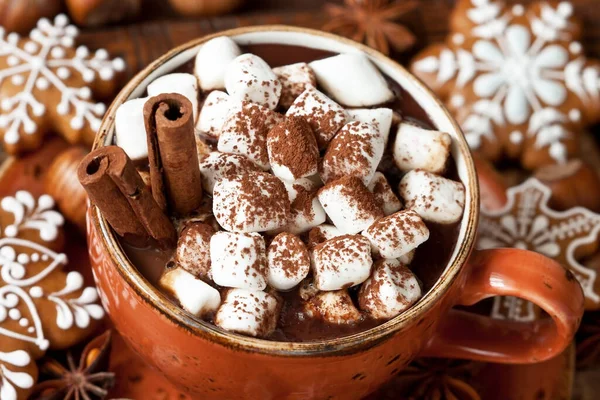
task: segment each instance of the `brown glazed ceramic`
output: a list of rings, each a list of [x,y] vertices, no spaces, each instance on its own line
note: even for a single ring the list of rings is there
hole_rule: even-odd
[[[364,51],[387,76],[399,83],[424,109],[437,129],[448,132],[454,138],[452,150],[459,176],[467,190],[467,200],[457,245],[449,264],[436,284],[418,303],[405,313],[371,330],[334,340],[306,343],[272,342],[229,333],[190,317],[145,280],[125,256],[109,227],[96,208],[91,208],[88,215],[88,238],[90,255],[102,300],[116,327],[135,352],[169,379],[196,398],[277,399],[358,399],[372,392],[418,355],[468,358],[494,362],[531,363],[548,359],[562,352],[570,342],[579,324],[583,311],[583,296],[577,281],[556,262],[535,253],[512,249],[505,249],[471,253],[475,240],[479,209],[479,190],[473,161],[461,131],[438,100],[422,84],[399,65],[373,50],[337,36],[310,30],[280,26],[240,28],[218,34],[231,36],[241,44],[254,43],[294,44],[335,52]],[[147,67],[124,88],[108,110],[95,143],[95,149],[111,142],[116,108],[129,98],[142,97],[147,83],[191,60],[201,44],[214,36],[208,36],[176,48]],[[494,295],[518,296],[538,304],[551,318],[529,323],[499,321],[451,309],[454,305],[468,305]]]

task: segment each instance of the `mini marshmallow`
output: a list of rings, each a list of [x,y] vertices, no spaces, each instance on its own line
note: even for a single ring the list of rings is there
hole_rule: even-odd
[[[269,246],[267,251],[268,271],[267,277],[269,286],[277,290],[283,291],[287,291],[298,285],[308,274],[310,270],[310,260],[308,252],[303,242],[295,235],[288,233],[281,233],[275,237]]]
[[[217,147],[219,151],[226,153],[242,154],[252,161],[265,171],[270,169],[268,152],[266,143],[269,130],[282,120],[280,115],[260,105],[248,102],[244,102],[241,107],[241,110],[232,112],[227,118],[220,132]]]
[[[389,108],[378,108],[374,109],[348,109],[347,112],[352,120],[375,125],[384,139],[384,144],[387,148],[388,139],[393,117],[393,110]]]
[[[364,53],[347,53],[311,62],[309,65],[315,73],[318,84],[339,103],[351,107],[367,107],[392,101],[394,96],[384,77]]]
[[[215,231],[210,225],[200,222],[194,222],[187,225],[182,231],[179,237],[175,254],[177,264],[190,273],[201,279],[205,280],[210,279],[210,270],[211,266],[210,255],[210,240]]]
[[[213,151],[211,145],[205,141],[204,137],[196,132],[194,136],[196,146],[198,162],[200,163],[204,158],[206,156]]]
[[[308,231],[314,227],[320,225],[326,221],[326,214],[317,197],[318,187],[314,182],[306,178],[302,178],[292,183],[283,181],[290,201],[291,215],[288,223],[282,230],[295,234],[300,234]]]
[[[278,104],[282,89],[282,85],[277,76],[266,62],[261,58],[253,54],[246,53],[236,57],[226,68],[224,81],[227,91],[232,98],[242,101],[248,101],[260,104],[271,109],[275,109]]]
[[[258,233],[241,233],[217,232],[211,237],[210,244],[211,270],[213,280],[218,286],[255,290],[265,290],[267,283],[267,263],[264,238]]]
[[[367,228],[378,219],[384,216],[383,210],[378,205],[373,194],[368,190],[359,178],[348,176],[329,183],[319,190],[318,194],[318,198],[327,215],[338,230],[345,234],[355,234]]]
[[[143,111],[144,105],[149,97],[129,100],[119,106],[117,109],[115,117],[115,124],[116,144],[123,149],[130,159],[135,160],[142,160],[148,157],[147,139]]]
[[[196,56],[195,61],[194,73],[198,80],[202,90],[206,91],[225,88],[224,77],[227,66],[237,57],[241,54],[241,50],[233,40],[228,37],[222,36],[210,40],[202,45]]]
[[[302,94],[301,93],[287,111],[286,116],[296,116],[304,118],[309,124],[313,130],[320,149],[326,148],[329,143],[341,127],[345,124],[349,117],[344,108],[310,85]]]
[[[316,86],[316,77],[308,64],[302,62],[289,65],[273,68],[273,71],[277,76],[282,85],[282,90],[279,103],[282,106],[286,108],[290,107],[297,97],[309,86]]]
[[[331,141],[323,158],[321,171],[320,175],[325,183],[338,179],[345,176],[354,176],[361,179],[366,186],[371,181],[382,158],[384,151],[384,141],[379,131],[375,126],[371,124],[354,121],[343,126],[337,134]]]
[[[465,203],[465,189],[462,183],[458,182],[421,170],[412,170],[405,175],[402,179],[399,186],[399,192],[405,203],[406,207],[414,210],[425,220],[445,224],[457,222],[462,216]]]
[[[333,225],[326,224],[322,224],[315,227],[310,230],[308,236],[307,245],[310,250],[314,249],[317,245],[333,238],[344,235]]]
[[[310,126],[304,119],[294,116],[289,116],[282,122],[271,129],[267,136],[267,149],[271,168],[274,175],[285,181],[293,181],[316,174],[318,169],[319,152],[314,135]]]
[[[373,178],[367,187],[373,194],[377,203],[383,210],[385,215],[390,215],[398,211],[402,208],[402,204],[396,195],[395,195],[384,174],[380,172],[376,172]]]
[[[260,232],[274,230],[286,225],[290,218],[290,204],[287,192],[282,182],[271,174],[260,172],[247,172],[246,174],[234,176],[226,176],[217,181],[214,187],[213,196],[213,213],[221,226],[228,231],[239,232]]]
[[[398,261],[407,266],[411,264],[414,258],[416,253],[416,249],[413,249],[413,250],[397,258]]]
[[[261,170],[252,162],[242,155],[237,154],[223,153],[215,151],[210,153],[202,158],[199,164],[203,189],[212,195],[215,184],[220,178],[239,175],[251,171],[257,172]]]
[[[227,291],[224,301],[218,310],[214,320],[215,324],[225,330],[255,337],[265,337],[271,334],[275,330],[279,316],[280,306],[276,297],[270,294],[260,291],[252,291],[241,289],[232,289]]]
[[[161,277],[159,281],[159,286],[168,294],[176,298],[184,309],[194,315],[200,317],[205,317],[215,312],[221,303],[221,298],[219,292],[214,288],[203,281],[181,268],[174,268],[166,271]]]
[[[371,252],[371,246],[368,239],[359,235],[343,235],[327,241],[316,246],[313,255],[313,270],[315,285],[319,290],[328,291],[343,289],[357,285],[365,281],[370,275],[372,263]]]
[[[429,239],[429,230],[419,215],[414,210],[404,210],[378,220],[362,233],[371,243],[374,253],[379,255],[384,258],[397,258],[415,249],[421,244]]]
[[[215,90],[210,93],[205,99],[200,112],[196,126],[198,130],[212,137],[218,137],[227,118],[230,114],[241,110],[241,102],[234,100],[227,94],[221,91]]]
[[[415,169],[419,169],[438,174],[443,172],[445,168],[446,162],[450,154],[451,137],[448,133],[425,129],[406,123],[401,123],[398,129],[393,148],[393,155],[395,163],[400,170],[405,172]]]
[[[346,290],[337,290],[339,291],[320,292],[310,299],[305,305],[305,313],[312,318],[320,318],[328,323],[340,325],[343,324],[353,324],[361,321],[363,317],[359,310],[355,307],[350,296]]]
[[[147,92],[150,97],[165,93],[175,93],[180,94],[187,98],[192,104],[194,119],[196,121],[198,117],[198,98],[199,94],[197,80],[194,75],[186,73],[172,73],[170,74],[164,75],[156,79],[147,86]]]
[[[359,294],[359,305],[362,310],[370,314],[373,318],[380,319],[390,319],[398,315],[407,309],[421,298],[422,294],[420,286],[418,281],[414,274],[405,266],[397,260],[388,260],[384,259],[376,262],[374,266],[374,271],[372,275],[361,287]]]

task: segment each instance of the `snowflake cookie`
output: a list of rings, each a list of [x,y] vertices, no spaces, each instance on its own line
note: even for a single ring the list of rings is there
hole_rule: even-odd
[[[560,263],[571,271],[581,284],[586,300],[586,310],[600,309],[600,283],[597,279],[597,271],[583,265],[580,260],[595,253],[600,245],[600,215],[578,206],[565,211],[556,211],[548,208],[548,202],[552,194],[551,190],[534,177],[519,185],[507,190],[507,201],[503,207],[492,210],[482,207],[479,226],[478,249],[485,249],[507,247],[525,249],[540,253]],[[513,297],[495,297],[491,316],[498,318],[505,318],[521,321],[530,321],[538,316],[539,311],[532,303]]]
[[[74,47],[78,32],[76,26],[70,25],[66,15],[58,15],[53,23],[44,18],[39,20],[36,28],[31,31],[28,39],[21,38],[15,33],[7,33],[0,26],[0,137],[7,152],[14,154],[37,149],[42,143],[44,134],[53,131],[60,133],[69,143],[91,142],[105,112],[105,104],[92,100],[92,93],[101,98],[107,97],[116,90],[117,74],[125,69],[124,61],[119,58],[109,60],[107,50],[99,49],[93,54],[84,46]]]
[[[98,293],[94,287],[85,287],[84,277],[78,272],[67,267],[67,256],[60,252],[65,244],[63,230],[64,217],[53,209],[55,203],[49,195],[43,195],[37,198],[27,191],[18,191],[14,196],[4,197],[0,202],[0,375],[2,379],[0,385],[0,400],[26,399],[37,379],[37,369],[35,360],[44,355],[47,349],[62,349],[70,347],[92,332],[104,315],[104,310],[98,303]]]
[[[568,2],[542,1],[526,7],[518,4],[509,7],[502,0],[459,0],[451,18],[451,31],[445,44],[432,45],[417,56],[411,65],[411,71],[432,88],[442,99],[461,125],[470,147],[490,160],[497,161],[504,157],[519,159],[524,168],[533,169],[545,164],[564,162],[578,151],[577,136],[584,126],[597,122],[600,118],[600,62],[586,58],[580,41],[581,25],[573,16],[573,6]]]

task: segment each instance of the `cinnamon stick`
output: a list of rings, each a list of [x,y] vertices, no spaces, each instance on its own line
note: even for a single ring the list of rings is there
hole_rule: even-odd
[[[197,151],[195,140],[192,104],[187,98],[178,94],[172,93],[159,95],[149,99],[144,106],[144,118],[147,135],[151,186],[154,198],[159,206],[163,209],[178,215],[186,215],[200,207],[202,198],[202,190]]]
[[[150,238],[154,239],[160,247],[166,248],[174,245],[176,241],[176,233],[172,222],[155,201],[127,154],[119,146],[108,146],[97,149],[85,156],[79,165],[77,173],[79,181],[87,192],[92,203],[96,205],[113,228],[117,233],[131,243],[140,245],[147,243]]]

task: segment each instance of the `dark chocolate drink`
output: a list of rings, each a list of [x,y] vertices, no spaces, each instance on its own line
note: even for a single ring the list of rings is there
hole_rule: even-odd
[[[198,314],[197,318],[235,332],[264,338],[270,340],[301,342],[337,338],[370,329],[398,314],[414,304],[419,299],[391,299],[390,293],[406,296],[420,290],[419,297],[427,292],[439,278],[449,261],[457,241],[460,216],[448,216],[440,208],[435,190],[448,182],[435,179],[459,181],[453,157],[447,155],[441,166],[436,166],[433,155],[440,141],[438,133],[430,134],[434,129],[424,110],[395,82],[384,75],[384,82],[393,94],[385,102],[361,107],[342,105],[347,110],[360,109],[392,109],[393,115],[382,156],[376,151],[383,139],[375,137],[363,142],[374,130],[362,123],[351,124],[352,118],[346,118],[338,129],[328,139],[322,120],[315,122],[311,112],[294,114],[307,121],[305,127],[303,122],[285,125],[291,118],[289,108],[308,107],[297,100],[292,106],[279,105],[272,110],[275,120],[267,131],[274,132],[280,125],[279,144],[266,150],[281,148],[281,140],[289,140],[292,150],[287,149],[284,154],[275,155],[267,151],[270,167],[262,167],[254,144],[241,149],[241,144],[231,145],[230,152],[245,155],[259,167],[248,173],[250,178],[227,177],[229,186],[243,190],[255,180],[255,186],[267,172],[274,173],[279,162],[284,168],[280,170],[297,178],[296,171],[310,169],[311,159],[293,154],[309,150],[319,157],[319,172],[313,176],[326,177],[325,182],[315,179],[316,184],[305,192],[311,195],[301,206],[310,208],[313,201],[319,200],[327,216],[326,225],[340,231],[333,237],[323,237],[315,242],[320,233],[314,230],[319,227],[304,224],[305,218],[300,225],[281,224],[275,229],[253,229],[258,225],[263,226],[265,218],[294,218],[295,199],[300,199],[300,193],[290,198],[291,216],[288,208],[284,217],[272,210],[268,213],[260,211],[254,219],[240,218],[241,209],[229,204],[229,197],[222,182],[214,183],[214,195],[204,190],[204,207],[192,216],[177,216],[176,226],[180,232],[188,225],[199,220],[211,228],[203,228],[209,237],[219,231],[248,232],[260,232],[260,236],[250,236],[261,242],[266,256],[246,255],[257,261],[248,265],[243,272],[248,274],[241,284],[235,283],[224,286],[218,283],[226,281],[222,271],[215,271],[215,261],[221,255],[211,254],[213,271],[209,273],[191,273],[218,291],[223,304],[211,311]],[[237,304],[226,311],[224,305],[232,288],[256,289],[245,284],[256,278],[253,268],[263,274],[269,285],[263,291],[277,300],[276,312],[267,315],[275,320],[270,327],[263,326],[254,330],[245,330],[230,322],[241,309]],[[267,273],[272,261],[294,271],[283,271],[282,279],[290,280],[298,272],[292,260],[301,260],[288,254],[289,242],[277,253],[285,262],[271,258],[271,251],[276,252],[270,244],[283,232],[291,232],[301,240],[311,256],[311,270],[301,282],[286,290],[275,290],[273,274]],[[175,247],[161,250],[157,247],[136,248],[122,240],[122,247],[131,261],[151,284],[161,288],[161,277],[165,272],[180,267]],[[296,46],[261,44],[241,46],[241,53],[249,53],[259,57],[278,72],[277,67],[328,59],[337,54]],[[196,130],[199,146],[202,152],[221,151],[222,136]],[[333,89],[326,82],[328,64],[314,66],[317,77],[316,90],[329,95]],[[375,167],[383,176],[377,174],[388,191],[384,196],[372,196],[366,189],[377,193],[376,184],[370,185]],[[368,257],[367,279],[361,262],[363,241],[369,244],[370,239],[372,250]],[[198,90],[198,109],[202,113],[211,90]],[[187,308],[178,297],[177,289],[169,288],[162,291],[173,301]],[[196,72],[194,59],[175,72],[191,74]],[[344,204],[354,205],[355,198],[358,217],[348,219]],[[294,129],[314,132],[316,141],[311,137],[307,143]],[[351,263],[344,264],[347,256],[343,254],[337,258],[336,254],[350,251],[343,246],[351,246]],[[444,135],[441,146],[449,154],[449,139]],[[389,196],[395,197],[389,213],[384,203]],[[359,185],[366,195],[357,196],[351,185]],[[417,248],[397,258],[400,248]],[[398,132],[407,137],[417,134],[417,139],[397,139]],[[238,113],[256,113],[258,109],[243,108]],[[258,324],[263,316],[259,312],[250,322]],[[142,171],[146,169],[145,160],[135,162]],[[384,267],[382,263],[386,255],[394,258]],[[267,176],[257,191],[271,183]],[[264,132],[268,144],[275,134]],[[418,190],[430,190],[428,200]],[[257,92],[249,92],[244,99],[253,99]],[[425,235],[418,245],[414,245],[415,237]],[[248,128],[239,122],[233,131]],[[222,268],[232,268],[230,257]],[[283,82],[283,94],[292,87]],[[335,293],[334,297],[317,297],[325,293]],[[285,162],[292,159],[298,164],[291,167]],[[377,231],[376,220],[384,221]],[[217,246],[211,242],[210,251],[214,252]],[[346,176],[352,176],[352,182],[345,183]],[[288,181],[285,188],[294,187],[293,182]],[[415,175],[412,180],[404,179],[408,174]],[[311,217],[316,219],[314,211],[307,210]],[[258,117],[249,117],[246,121],[256,121]],[[411,215],[412,220],[406,219],[409,208]],[[347,303],[337,307],[336,301]],[[414,275],[418,280],[417,288],[414,283]],[[339,198],[341,202],[325,200]],[[235,249],[230,251],[226,256],[232,256]],[[198,254],[197,259],[209,256]],[[412,165],[420,166],[414,172]],[[347,97],[351,103],[355,97]],[[257,126],[266,123],[262,119]],[[254,127],[250,132],[259,132]],[[294,190],[304,193],[302,188]],[[421,165],[427,165],[424,172]],[[322,289],[312,287],[313,283]],[[233,209],[234,214],[226,214]],[[361,101],[360,93],[356,98]],[[256,66],[250,62],[250,68]],[[248,81],[249,87],[254,83]]]

